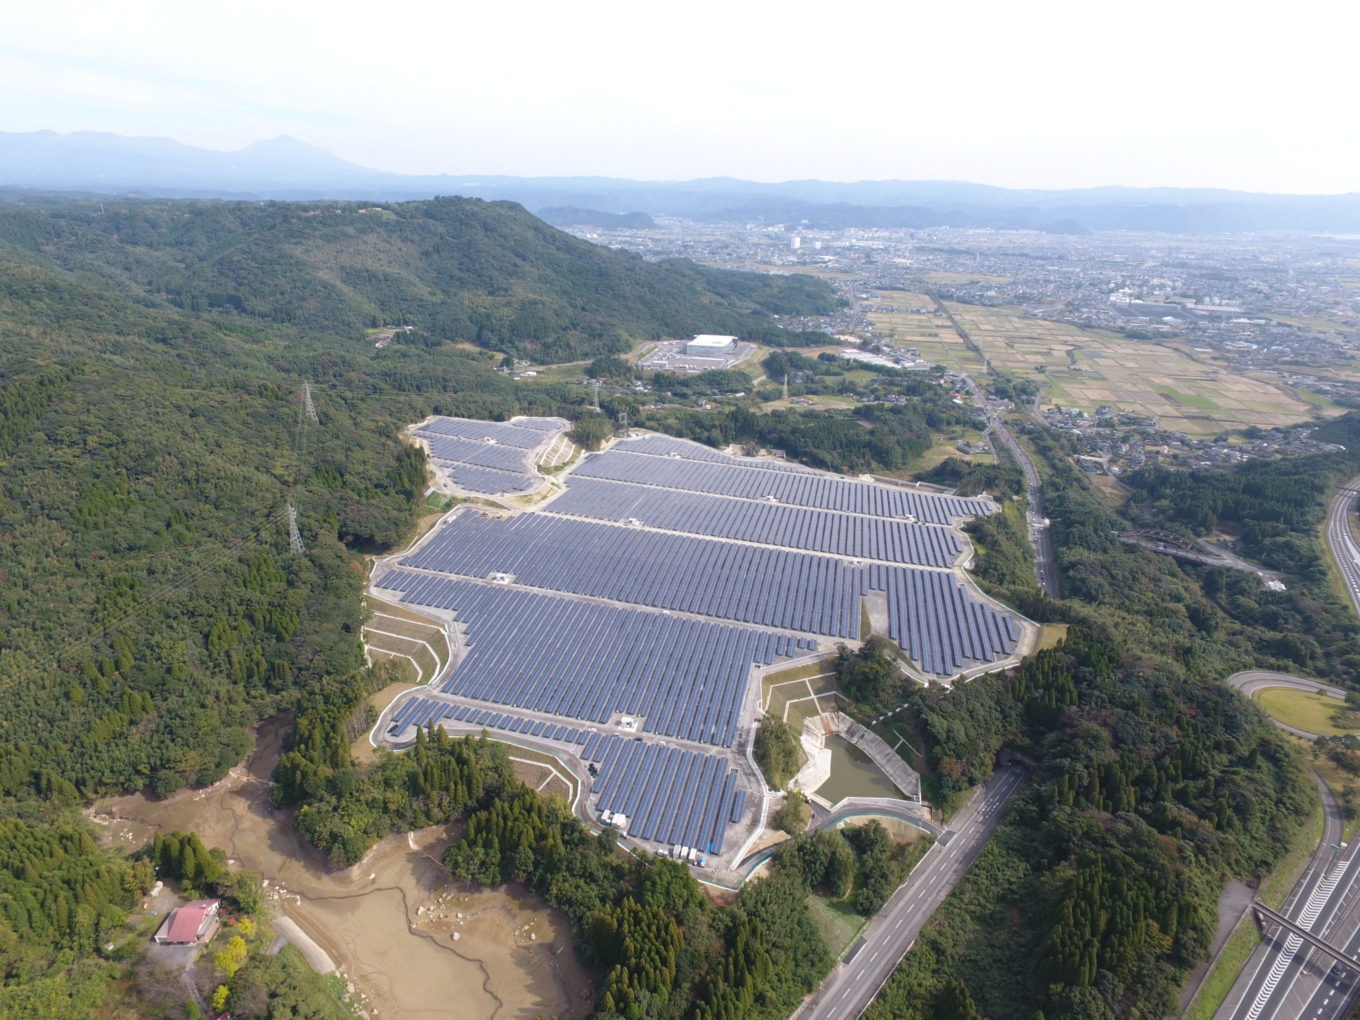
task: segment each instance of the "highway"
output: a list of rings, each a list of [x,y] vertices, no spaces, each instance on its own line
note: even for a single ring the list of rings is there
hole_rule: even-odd
[[[1333,959],[1320,950],[1303,948],[1300,938],[1276,931],[1255,950],[1215,1017],[1220,1020],[1340,1020],[1360,990],[1356,983],[1357,967],[1349,967],[1344,975],[1333,974]],[[1360,856],[1354,847],[1338,852],[1342,825],[1340,809],[1334,797],[1323,787],[1325,822],[1323,839],[1299,882],[1291,892],[1281,911],[1296,923],[1345,950],[1353,959],[1360,949]]]
[[[1349,524],[1349,517],[1360,497],[1357,487],[1360,483],[1359,476],[1338,490],[1329,507],[1326,528],[1326,539],[1334,559],[1342,574],[1353,608],[1360,614],[1360,549],[1352,535]]]
[[[1333,960],[1320,950],[1304,948],[1299,938],[1277,931],[1254,951],[1216,1015],[1216,1020],[1340,1020],[1360,993],[1360,963],[1338,974],[1333,971]],[[1324,833],[1317,850],[1280,911],[1302,927],[1344,950],[1355,961],[1360,955],[1360,843],[1341,852],[1342,816],[1338,802],[1320,778],[1315,775],[1324,805]],[[1344,697],[1345,691],[1318,681],[1270,671],[1251,670],[1235,674],[1226,681],[1248,697],[1265,688],[1278,687],[1321,692],[1334,697]],[[1281,729],[1309,738],[1314,735],[1275,721]]]
[[[936,909],[964,875],[1001,822],[1009,803],[1028,777],[1022,767],[1013,764],[1000,770],[975,794],[871,922],[844,962],[840,963],[817,991],[794,1016],[796,1020],[854,1020],[869,1006]]]

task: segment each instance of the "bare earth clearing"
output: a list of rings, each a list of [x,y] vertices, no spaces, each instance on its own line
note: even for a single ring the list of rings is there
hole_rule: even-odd
[[[135,795],[101,801],[92,816],[104,826],[106,842],[128,848],[147,842],[157,830],[196,831],[207,845],[222,847],[232,860],[263,875],[277,915],[286,913],[335,963],[371,1016],[394,1018],[465,1018],[469,1020],[528,1020],[539,1015],[577,1017],[588,1011],[591,993],[588,977],[571,950],[568,921],[531,895],[515,889],[482,890],[451,880],[438,861],[451,834],[443,827],[386,838],[352,869],[336,871],[298,836],[287,813],[269,809],[269,780],[288,724],[280,718],[260,726],[255,752],[223,781],[206,790],[186,790],[162,802]]]

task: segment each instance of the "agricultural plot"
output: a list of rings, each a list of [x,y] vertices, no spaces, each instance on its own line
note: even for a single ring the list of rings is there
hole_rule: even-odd
[[[1029,318],[1013,310],[950,303],[951,312],[987,358],[993,370],[1042,381],[1041,407],[1062,406],[1091,412],[1102,406],[1155,418],[1162,427],[1198,438],[1254,425],[1267,428],[1309,419],[1312,405],[1284,389],[1231,371],[1207,356],[1192,359],[1187,353],[1149,341],[1133,340],[1107,331],[1085,330],[1067,324]]]

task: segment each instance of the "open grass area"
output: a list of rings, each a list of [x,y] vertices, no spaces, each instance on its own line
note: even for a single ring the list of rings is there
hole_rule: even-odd
[[[1340,736],[1359,731],[1340,728],[1333,721],[1333,715],[1346,704],[1341,700],[1314,693],[1285,688],[1267,688],[1258,692],[1255,699],[1264,711],[1273,718],[1287,725],[1309,732],[1325,736]]]
[[[807,901],[814,923],[833,956],[839,958],[846,952],[866,923],[865,919],[856,914],[842,901],[833,902],[817,895],[810,895]]]
[[[1035,650],[1040,651],[1057,646],[1067,635],[1068,624],[1047,623],[1042,625]]]
[[[1183,1016],[1183,1020],[1211,1020],[1231,989],[1244,965],[1260,942],[1260,934],[1249,911],[1240,921]]]
[[[409,609],[369,595],[368,600],[369,618],[363,625],[362,636],[372,659],[406,663],[413,675],[411,682],[418,683],[433,679],[442,664],[447,664],[450,656],[448,641],[441,625]]]

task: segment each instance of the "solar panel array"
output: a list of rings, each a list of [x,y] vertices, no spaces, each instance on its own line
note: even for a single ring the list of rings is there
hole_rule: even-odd
[[[431,460],[448,474],[456,486],[466,491],[488,494],[514,493],[527,491],[537,487],[541,480],[532,463],[533,452],[550,439],[550,432],[568,427],[566,420],[551,418],[522,418],[505,423],[436,416],[418,426],[412,433],[428,444]]]
[[[726,747],[735,737],[741,702],[752,663],[766,664],[816,646],[811,639],[583,601],[393,568],[376,579],[375,586],[400,593],[403,602],[450,610],[467,629],[467,652],[441,687],[446,693],[600,724],[620,713],[637,717],[647,732]]]
[[[544,440],[546,431],[553,429],[566,429],[569,423],[561,419],[520,419],[515,422],[497,422],[442,416],[435,416],[418,426],[414,431],[418,434],[431,434],[449,436],[483,442],[489,439],[499,444],[517,447],[526,450],[533,449]]]
[[[647,527],[888,562],[943,567],[951,566],[964,551],[956,535],[946,527],[689,492],[684,492],[586,477],[572,477],[568,490],[544,507],[545,512],[615,522],[635,519]]]
[[[727,827],[742,818],[747,796],[727,755],[600,730],[626,714],[647,734],[721,749],[734,746],[752,664],[767,665],[818,648],[816,637],[858,639],[864,596],[883,592],[889,635],[928,674],[947,676],[1012,655],[1021,634],[1016,619],[972,593],[950,569],[964,549],[949,525],[962,517],[994,512],[994,503],[876,485],[772,461],[732,457],[690,442],[649,435],[587,457],[566,477],[567,491],[538,509],[499,519],[458,511],[396,566],[382,566],[373,584],[407,604],[445,610],[462,626],[464,650],[441,686],[443,694],[490,707],[417,695],[399,705],[388,727],[392,735],[442,720],[562,744],[598,767],[590,792],[600,811],[626,814],[631,836],[715,852],[721,849]],[[568,423],[544,418],[498,423],[436,417],[415,430],[461,487],[482,492],[514,492],[538,485],[532,457]]]
[[[390,720],[389,731],[395,736],[408,729],[438,724],[445,721],[571,744],[583,761],[597,763],[597,774],[591,790],[598,812],[622,813],[627,819],[627,831],[630,836],[714,853],[721,851],[727,826],[740,820],[745,805],[747,792],[737,789],[737,774],[726,757],[621,736],[416,696],[401,705]]]
[[[626,440],[615,444],[614,449],[627,452],[728,464],[734,463],[753,468],[809,474],[822,474],[818,470],[789,462],[760,458],[737,458],[696,442],[680,439],[658,434],[650,434],[637,439]]]
[[[447,520],[425,545],[402,560],[404,565],[483,579],[494,573],[510,574],[521,585],[848,639],[858,639],[860,623],[858,596],[864,592],[865,569],[848,567],[843,560],[812,554],[604,524],[542,514],[524,514],[505,521],[462,512]]]
[[[599,774],[591,792],[598,795],[597,810],[623,813],[627,818],[627,831],[630,836],[714,853],[721,852],[724,834],[735,810],[737,775],[727,758],[611,734],[587,742],[581,754],[585,760],[599,762]]]
[[[722,461],[694,460],[627,452],[625,444],[618,444],[612,449],[587,457],[574,471],[572,477],[591,477],[689,491],[767,501],[890,518],[914,517],[923,523],[946,524],[959,517],[984,515],[994,511],[996,506],[988,501],[905,490],[828,474],[787,472],[761,468],[755,463],[726,458]]]
[[[975,664],[1005,658],[1013,652],[1019,633],[1012,619],[989,603],[974,599],[951,572],[873,563],[857,566],[819,554],[720,541],[542,514],[525,514],[509,519],[486,518],[465,512],[452,515],[418,551],[403,558],[403,566],[482,579],[496,573],[513,575],[514,584],[843,639],[860,637],[860,599],[871,590],[888,592],[889,634],[928,673],[948,677]]]

